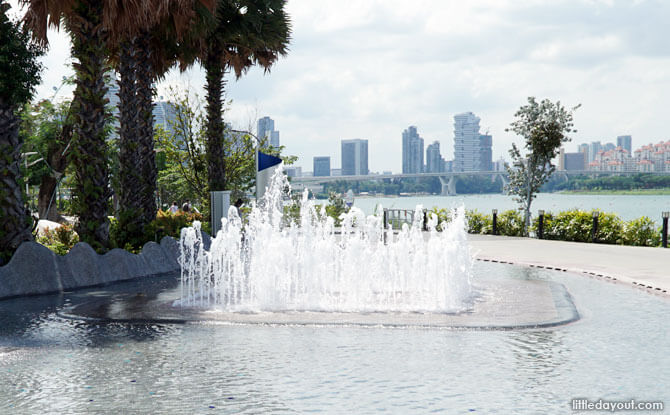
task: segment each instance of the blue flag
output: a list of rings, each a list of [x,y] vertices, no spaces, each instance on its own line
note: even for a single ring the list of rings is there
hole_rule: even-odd
[[[266,154],[258,150],[258,170],[259,172],[266,169],[277,165],[281,163],[282,159],[278,157]]]
[[[257,152],[257,163],[256,186],[256,194],[257,200],[260,200],[263,196],[276,170],[281,167],[282,162],[281,158],[263,153],[260,151]]]

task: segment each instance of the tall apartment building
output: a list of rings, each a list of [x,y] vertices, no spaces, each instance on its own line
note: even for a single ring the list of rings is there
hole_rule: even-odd
[[[453,171],[461,172],[466,171],[480,171],[492,169],[492,158],[491,154],[492,140],[492,136],[488,135],[481,135],[479,132],[480,128],[479,123],[481,119],[471,112],[454,115],[454,150]]]
[[[629,154],[632,154],[632,136],[630,135],[623,135],[617,137],[617,147],[621,147],[626,150],[627,150]]]
[[[343,176],[352,175],[366,175],[369,173],[368,166],[368,140],[362,139],[353,139],[349,140],[341,140],[341,168]]]
[[[313,158],[313,176],[331,176],[330,167],[330,156],[318,156]]]
[[[435,141],[427,147],[426,152],[426,167],[425,172],[430,173],[440,173],[445,171],[445,161],[441,155],[440,148],[440,143],[437,141]]]
[[[492,135],[480,135],[480,144],[479,155],[480,153],[479,162],[479,171],[493,171],[492,148]]]
[[[174,130],[173,123],[175,123],[177,118],[176,108],[174,104],[164,100],[162,96],[160,96],[158,101],[154,103],[153,110],[154,124],[154,128],[161,127],[167,134],[173,134]]]
[[[280,147],[279,135],[279,131],[276,131],[275,128],[274,120],[267,116],[259,119],[257,123],[257,137],[260,139],[268,138],[269,144],[273,147]]]
[[[596,157],[596,156],[603,148],[603,147],[600,141],[594,141],[589,144],[589,150],[588,157],[589,163],[594,161]]]
[[[424,140],[419,135],[415,126],[410,126],[402,132],[402,173],[422,173],[424,166]]]

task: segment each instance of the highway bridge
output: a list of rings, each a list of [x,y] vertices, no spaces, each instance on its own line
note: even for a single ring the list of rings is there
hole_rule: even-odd
[[[440,181],[442,186],[440,191],[442,195],[456,195],[455,179],[460,176],[480,176],[489,177],[493,180],[499,177],[505,186],[509,181],[507,171],[470,171],[468,172],[417,173],[389,174],[359,175],[335,176],[323,176],[295,177],[291,178],[291,183],[299,188],[311,185],[320,184],[338,181],[375,181],[387,179],[420,178],[437,177]],[[642,173],[638,171],[628,171],[624,172],[614,171],[570,170],[557,171],[553,175],[558,175],[563,177],[567,180],[570,176],[588,176],[592,177],[609,176],[629,176]],[[645,172],[645,174],[664,175],[670,175],[670,172]]]

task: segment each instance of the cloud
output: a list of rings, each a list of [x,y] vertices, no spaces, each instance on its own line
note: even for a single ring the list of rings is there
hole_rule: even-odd
[[[670,50],[666,44],[670,30],[665,21],[670,14],[670,1],[530,0],[419,0],[412,2],[400,0],[289,0],[287,7],[293,23],[293,38],[288,56],[280,60],[268,75],[255,68],[237,82],[230,77],[226,92],[233,103],[225,118],[240,128],[247,128],[255,114],[274,118],[288,153],[300,156],[298,164],[311,171],[313,156],[330,155],[334,168],[340,165],[340,139],[369,138],[371,170],[401,170],[401,130],[415,124],[426,141],[440,140],[444,157],[453,158],[453,114],[473,110],[494,136],[494,158],[505,155],[515,137],[504,131],[528,96],[558,100],[568,106],[583,103],[575,116],[576,128],[575,141],[614,140],[618,134],[633,134],[634,146],[665,138],[665,108],[670,107]],[[48,94],[66,70],[62,63],[68,54],[67,37],[62,35],[53,42],[41,95]],[[204,76],[196,69],[187,75],[192,88],[202,92]],[[172,72],[164,83],[181,82],[184,77]]]

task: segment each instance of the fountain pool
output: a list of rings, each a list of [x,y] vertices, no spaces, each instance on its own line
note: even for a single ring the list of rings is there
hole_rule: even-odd
[[[243,324],[209,320],[186,322],[149,320],[144,306],[155,300],[179,297],[179,276],[133,282],[57,295],[0,301],[0,413],[108,413],[117,410],[142,413],[375,413],[381,411],[393,413],[570,413],[570,398],[668,400],[670,338],[667,331],[668,300],[623,286],[568,273],[481,262],[473,265],[474,290],[486,278],[502,281],[556,283],[566,286],[582,318],[571,324],[535,329],[482,330],[358,325]],[[137,320],[101,319],[103,312],[122,317],[124,312]],[[79,306],[95,314],[77,317],[71,314]]]
[[[383,235],[378,222],[354,212],[344,218],[343,233],[332,233],[332,220],[317,220],[320,215],[303,200],[302,228],[282,225],[276,201],[268,201],[267,216],[252,219],[243,239],[234,214],[207,252],[197,228],[185,231],[182,246],[183,273],[56,295],[0,301],[0,413],[92,413],[125,412],[152,413],[377,413],[571,413],[571,399],[668,401],[670,337],[666,330],[670,301],[625,287],[567,273],[474,261],[467,247],[461,216],[456,213],[452,225],[441,233],[406,229],[397,236]]]

